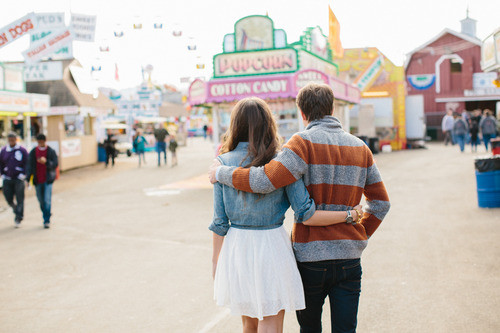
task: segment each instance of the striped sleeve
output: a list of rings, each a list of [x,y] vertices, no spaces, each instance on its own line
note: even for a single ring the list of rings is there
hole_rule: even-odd
[[[307,146],[305,140],[298,135],[294,135],[283,148],[277,157],[262,167],[254,167],[248,168],[221,166],[218,171],[218,181],[225,185],[231,186],[242,191],[256,193],[269,193],[277,189],[293,183],[298,179],[302,177],[307,170]]]
[[[378,169],[373,159],[371,152],[368,149],[367,154],[369,154],[368,159],[367,177],[364,189],[364,193],[368,206],[361,222],[365,229],[368,237],[371,237],[381,223],[390,208],[390,204],[388,194]]]

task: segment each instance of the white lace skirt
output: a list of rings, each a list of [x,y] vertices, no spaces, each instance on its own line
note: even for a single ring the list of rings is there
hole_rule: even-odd
[[[276,315],[281,310],[292,311],[304,309],[305,304],[302,281],[296,263],[289,236],[283,226],[268,230],[251,230],[230,228],[224,240],[217,266],[214,285],[214,297],[218,305],[229,307],[234,315],[244,315],[262,320],[266,316]]]

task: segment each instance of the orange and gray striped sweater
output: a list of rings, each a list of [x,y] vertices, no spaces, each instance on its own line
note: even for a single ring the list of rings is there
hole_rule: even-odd
[[[302,177],[309,192],[316,204],[317,209],[322,210],[343,211],[356,206],[364,194],[368,205],[360,224],[353,225],[342,223],[324,227],[308,226],[301,223],[294,223],[292,233],[292,241],[296,259],[301,262],[307,262],[338,259],[351,259],[360,258],[368,240],[382,222],[390,207],[388,195],[370,150],[361,140],[343,130],[339,120],[331,115],[322,119],[311,122],[305,130],[294,135],[285,145],[276,158],[264,166],[248,168],[221,166],[217,171],[217,179],[221,183],[246,192],[267,193],[292,183]]]

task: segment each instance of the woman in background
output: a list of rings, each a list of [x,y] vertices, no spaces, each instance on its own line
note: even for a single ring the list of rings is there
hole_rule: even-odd
[[[137,129],[137,132],[133,142],[133,145],[134,149],[138,156],[139,160],[139,167],[141,167],[141,155],[143,160],[144,164],[146,164],[145,155],[145,148],[147,141],[143,135],[142,134],[142,129]]]

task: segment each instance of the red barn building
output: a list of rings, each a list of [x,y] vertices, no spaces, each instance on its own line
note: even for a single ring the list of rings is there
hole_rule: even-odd
[[[491,81],[487,73],[483,73],[481,69],[481,40],[475,37],[476,21],[468,17],[461,21],[463,31],[457,32],[450,29],[445,29],[432,39],[409,53],[405,63],[405,70],[408,95],[423,95],[424,114],[427,128],[427,134],[434,139],[441,139],[442,135],[441,128],[441,121],[448,108],[460,113],[466,110],[470,111],[478,108],[496,111],[496,102],[500,100],[500,93],[493,85],[494,77]]]

